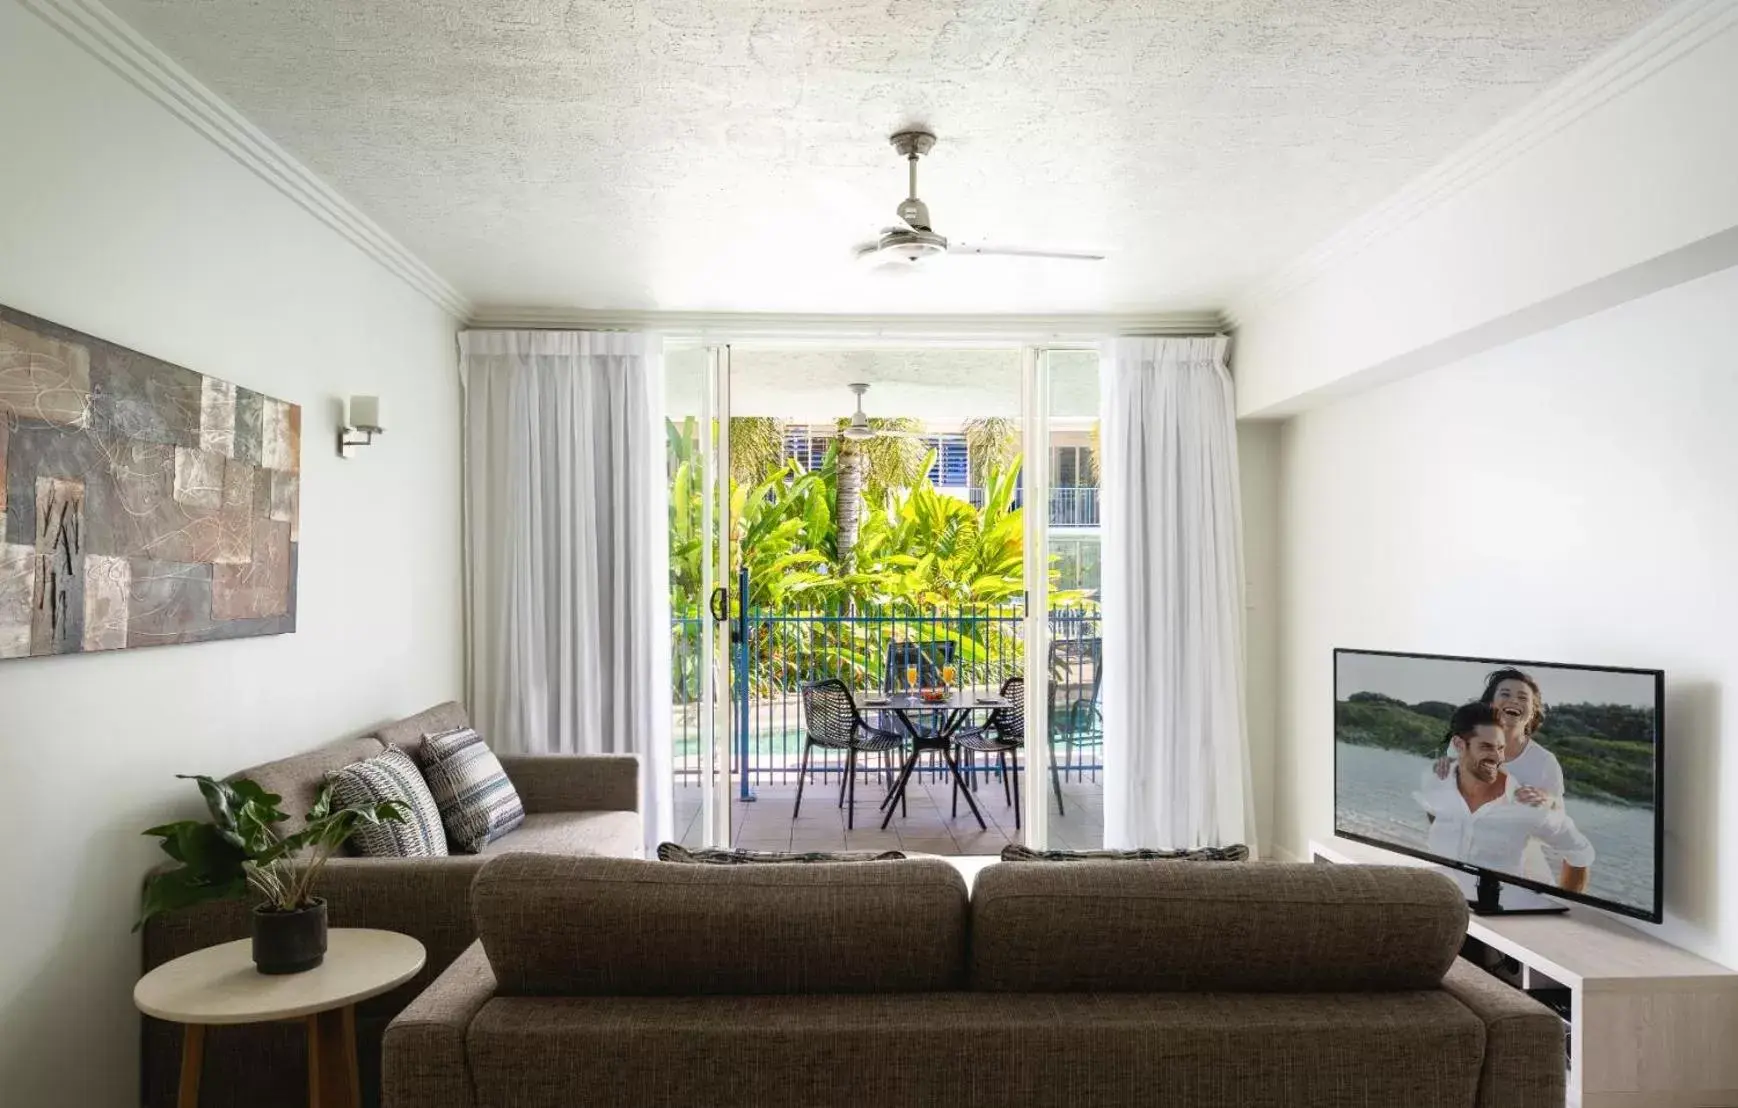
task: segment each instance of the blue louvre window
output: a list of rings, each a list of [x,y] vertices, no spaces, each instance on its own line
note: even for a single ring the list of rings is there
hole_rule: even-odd
[[[813,435],[806,429],[787,432],[786,443],[786,453],[787,457],[796,459],[807,472],[817,471],[822,465],[828,449],[832,441],[830,437]]]
[[[932,484],[941,487],[963,487],[969,484],[969,455],[963,435],[952,434],[924,437],[924,446],[936,451],[936,458],[929,471],[928,478]]]

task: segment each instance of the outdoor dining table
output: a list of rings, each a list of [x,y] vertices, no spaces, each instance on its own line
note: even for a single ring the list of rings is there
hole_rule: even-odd
[[[912,747],[901,767],[893,788],[881,804],[885,811],[882,828],[887,827],[904,794],[919,757],[925,753],[940,754],[956,787],[964,792],[969,808],[982,829],[988,828],[970,789],[965,784],[952,748],[953,736],[979,711],[988,712],[1008,706],[1007,700],[991,695],[981,695],[953,688],[944,697],[932,700],[915,693],[896,693],[883,696],[871,696],[861,701],[864,708],[892,712],[912,739]],[[925,729],[913,717],[934,717],[935,726]]]

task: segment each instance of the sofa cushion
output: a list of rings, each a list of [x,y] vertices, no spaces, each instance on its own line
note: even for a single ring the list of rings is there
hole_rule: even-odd
[[[583,1089],[585,1103],[653,1108],[811,1108],[816,1105],[938,1105],[980,1108],[1462,1108],[1474,1104],[1486,1032],[1475,1015],[1441,990],[1331,996],[1209,994],[985,995],[965,992],[868,996],[501,998],[485,1002],[468,1027],[465,1046],[478,1104],[568,1108]]]
[[[1412,867],[1152,862],[997,863],[978,873],[972,899],[972,987],[1004,992],[1349,991],[1435,988],[1459,952],[1469,914],[1461,891],[1443,875]]]
[[[823,851],[796,852],[782,851],[759,851],[743,849],[701,848],[691,849],[672,842],[663,842],[657,847],[656,854],[659,861],[687,864],[731,865],[754,864],[807,864],[902,860],[908,856],[898,850]]]
[[[522,852],[576,856],[635,856],[643,849],[640,815],[635,812],[607,811],[550,812],[527,815],[517,829],[491,841],[482,848],[481,853],[488,855]]]
[[[392,800],[403,806],[402,820],[359,825],[349,841],[363,856],[415,858],[444,857],[448,852],[439,809],[411,756],[396,748],[388,748],[377,755],[330,772],[335,806],[367,805]]]
[[[381,753],[383,747],[372,735],[337,741],[302,753],[242,770],[230,776],[228,780],[251,779],[265,790],[282,796],[281,808],[290,818],[276,827],[281,834],[292,834],[306,827],[306,814],[313,806],[326,780],[328,772]]]
[[[496,757],[474,729],[467,727],[450,733],[428,736],[419,747],[415,758],[439,810],[450,850],[476,854],[490,842],[514,830],[526,817],[518,794]]]
[[[511,854],[487,862],[471,891],[476,926],[503,995],[664,996],[703,994],[868,993],[948,990],[963,985],[968,907],[964,880],[953,866],[938,860],[763,866],[672,865],[642,860]]]
[[[456,702],[449,701],[434,706],[416,714],[380,727],[376,733],[381,744],[397,747],[414,756],[426,736],[447,733],[472,726],[464,708]]]

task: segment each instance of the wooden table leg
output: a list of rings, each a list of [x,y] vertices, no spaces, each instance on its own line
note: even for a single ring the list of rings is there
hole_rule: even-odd
[[[198,1108],[206,1029],[205,1025],[183,1025],[183,1034],[177,1108]]]
[[[307,1017],[309,1088],[309,1108],[360,1108],[361,1103],[355,1027],[355,1011],[352,1005]]]

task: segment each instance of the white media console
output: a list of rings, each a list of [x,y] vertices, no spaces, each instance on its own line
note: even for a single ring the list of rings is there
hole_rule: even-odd
[[[1568,1104],[1577,1108],[1738,1108],[1738,972],[1691,954],[1588,907],[1572,906],[1567,914],[1471,916],[1468,937],[1519,963],[1518,988],[1568,993]],[[1418,859],[1337,837],[1310,841],[1311,860],[1341,864],[1430,865]]]

